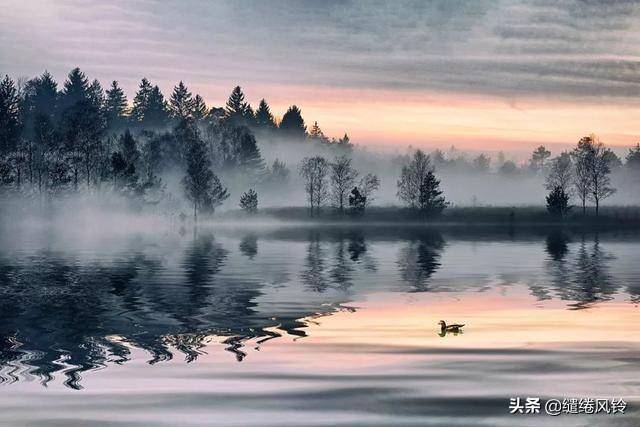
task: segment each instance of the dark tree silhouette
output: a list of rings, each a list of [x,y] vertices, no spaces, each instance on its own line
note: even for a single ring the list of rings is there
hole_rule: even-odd
[[[169,111],[172,118],[180,120],[193,117],[194,107],[194,101],[191,93],[181,80],[178,85],[174,87],[174,89],[169,102]]]
[[[187,170],[182,182],[185,190],[186,196],[193,204],[194,210],[194,219],[197,219],[198,208],[202,208],[206,211],[211,212],[225,200],[229,197],[227,190],[221,184],[219,178],[215,175],[211,169],[211,163],[204,144],[198,136],[189,141],[189,145],[186,155]]]
[[[360,193],[358,187],[354,187],[349,194],[348,201],[351,213],[354,215],[362,215],[364,212],[366,204],[366,197]]]
[[[131,118],[133,122],[141,123],[144,119],[148,109],[150,95],[153,88],[151,84],[146,78],[142,78],[139,88],[135,95],[133,100],[133,104],[131,112]]]
[[[446,208],[448,204],[442,194],[443,192],[439,189],[440,181],[437,179],[432,171],[428,171],[426,176],[424,177],[419,189],[419,193],[418,202],[420,211],[427,216],[433,216],[438,215]]]
[[[105,116],[107,128],[111,130],[118,130],[124,126],[126,122],[127,100],[123,90],[119,87],[118,83],[115,79],[111,85],[110,89],[106,90],[105,111]]]
[[[134,97],[131,115],[131,120],[144,128],[155,128],[165,126],[167,122],[168,116],[167,105],[163,95],[158,86],[152,86],[150,82],[144,77],[140,84],[139,89]]]
[[[561,186],[556,186],[550,193],[546,198],[546,204],[548,212],[553,215],[564,219],[570,208],[569,203],[569,197]]]
[[[233,90],[226,103],[225,110],[225,115],[226,119],[237,125],[244,125],[248,124],[246,120],[249,113],[249,105],[245,100],[245,96],[240,86],[236,86]]]
[[[247,192],[243,193],[240,199],[240,206],[245,212],[249,214],[253,214],[257,213],[258,207],[258,195],[255,190],[249,189]]]
[[[626,159],[626,167],[631,170],[635,172],[640,171],[640,142],[636,146],[632,147],[627,154]]]
[[[17,147],[21,129],[19,105],[19,100],[16,87],[12,79],[7,75],[0,81],[0,153],[6,153],[13,150]]]
[[[437,215],[443,211],[448,204],[442,195],[442,191],[439,189],[440,181],[435,177],[429,156],[420,150],[417,150],[409,164],[403,166],[400,179],[398,182],[398,197],[411,207],[417,209],[425,216],[432,216]]]
[[[258,108],[255,113],[255,124],[258,128],[263,129],[275,129],[276,125],[275,120],[272,113],[271,114],[270,108],[265,99],[262,99],[259,104]]]
[[[348,193],[353,187],[357,178],[358,173],[351,165],[351,159],[344,156],[338,156],[330,165],[330,179],[333,203],[340,213],[343,214],[348,200]]]
[[[196,95],[193,100],[193,104],[192,113],[193,118],[197,120],[203,120],[207,115],[207,107],[203,99],[200,95]]]
[[[292,139],[303,140],[306,138],[306,127],[300,110],[297,106],[293,105],[286,112],[283,117],[279,127],[280,133],[284,136]]]
[[[85,74],[78,68],[74,68],[68,75],[67,79],[64,84],[61,96],[61,104],[63,109],[69,108],[77,103],[88,99],[89,86],[89,82]]]
[[[238,165],[242,171],[243,171],[254,181],[264,173],[265,168],[263,160],[255,138],[247,129],[241,135],[238,147],[238,152],[237,156],[238,160]]]

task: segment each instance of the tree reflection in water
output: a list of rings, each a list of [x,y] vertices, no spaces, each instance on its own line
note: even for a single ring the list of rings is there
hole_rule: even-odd
[[[570,238],[566,233],[556,232],[548,236],[546,243],[546,251],[549,256],[546,266],[551,278],[550,286],[532,287],[532,292],[540,299],[550,299],[552,291],[557,298],[571,302],[570,306],[573,310],[587,308],[600,301],[610,300],[621,287],[609,272],[609,263],[616,258],[602,249],[597,233],[592,241],[588,241],[585,235],[582,235],[573,253],[569,248]]]
[[[397,266],[403,280],[411,285],[411,291],[416,292],[424,292],[429,290],[429,280],[433,274],[440,266],[440,259],[444,246],[444,239],[440,233],[430,230],[418,231],[417,236],[413,237],[407,242],[405,247],[401,249],[398,256]]]
[[[433,286],[433,276],[442,264],[445,241],[440,233],[421,227],[410,229],[288,229],[266,237],[270,243],[258,253],[258,232],[234,236],[239,253],[229,252],[211,232],[200,232],[177,248],[167,244],[150,245],[137,241],[126,247],[92,256],[79,250],[57,251],[48,248],[17,251],[0,248],[0,381],[12,382],[34,375],[45,385],[60,373],[68,387],[79,389],[82,373],[113,363],[124,363],[130,359],[130,347],[141,349],[150,354],[149,363],[157,363],[181,354],[187,362],[195,361],[212,339],[220,343],[240,361],[247,356],[249,343],[256,347],[282,336],[305,337],[309,321],[337,310],[353,310],[344,304],[369,291],[372,279],[378,291],[399,291],[396,273],[411,292],[439,292],[446,290],[442,283],[456,283],[461,291],[485,289],[487,281],[475,277],[464,282],[458,279],[464,273],[465,259],[455,259],[456,269],[444,275],[438,287]],[[581,309],[611,298],[622,289],[624,281],[614,277],[610,270],[614,255],[605,249],[605,240],[555,231],[540,242],[547,256],[539,270],[548,274],[513,274],[518,283],[527,283],[535,297],[541,300],[555,298],[572,302],[570,308]],[[397,249],[397,260],[381,269],[375,255]],[[640,292],[629,282],[626,288],[636,303]],[[279,251],[286,256],[272,259]]]

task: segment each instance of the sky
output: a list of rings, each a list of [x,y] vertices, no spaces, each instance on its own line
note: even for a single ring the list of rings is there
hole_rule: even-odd
[[[555,0],[325,1],[285,0],[257,1],[67,0],[0,0],[0,73],[15,77],[33,77],[48,69],[60,83],[75,65],[107,86],[111,80],[118,80],[131,99],[143,75],[160,86],[167,96],[178,81],[183,80],[192,92],[201,94],[210,106],[222,106],[234,85],[240,85],[254,107],[264,97],[280,117],[290,104],[299,105],[309,126],[316,120],[328,136],[340,136],[346,131],[355,143],[374,148],[403,149],[409,145],[482,151],[528,152],[541,143],[556,153],[576,143],[581,136],[596,132],[609,146],[631,146],[640,140],[640,1]]]

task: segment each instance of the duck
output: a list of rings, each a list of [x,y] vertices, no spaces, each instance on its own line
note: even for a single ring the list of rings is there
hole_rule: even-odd
[[[440,325],[441,329],[441,333],[451,332],[456,333],[461,332],[462,327],[466,326],[464,325],[466,324],[455,324],[447,325],[445,321],[441,320],[437,323]]]

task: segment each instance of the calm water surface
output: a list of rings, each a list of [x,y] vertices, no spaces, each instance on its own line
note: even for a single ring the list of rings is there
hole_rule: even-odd
[[[177,230],[170,226],[139,232],[98,229],[42,227],[3,230],[0,236],[0,424],[21,426],[200,425],[452,425],[640,425],[640,235],[633,232],[584,233],[556,230],[435,230],[407,227],[250,227]],[[626,415],[575,416],[509,415],[510,396],[621,398],[628,402]],[[438,320],[467,323],[463,334],[439,336]]]

